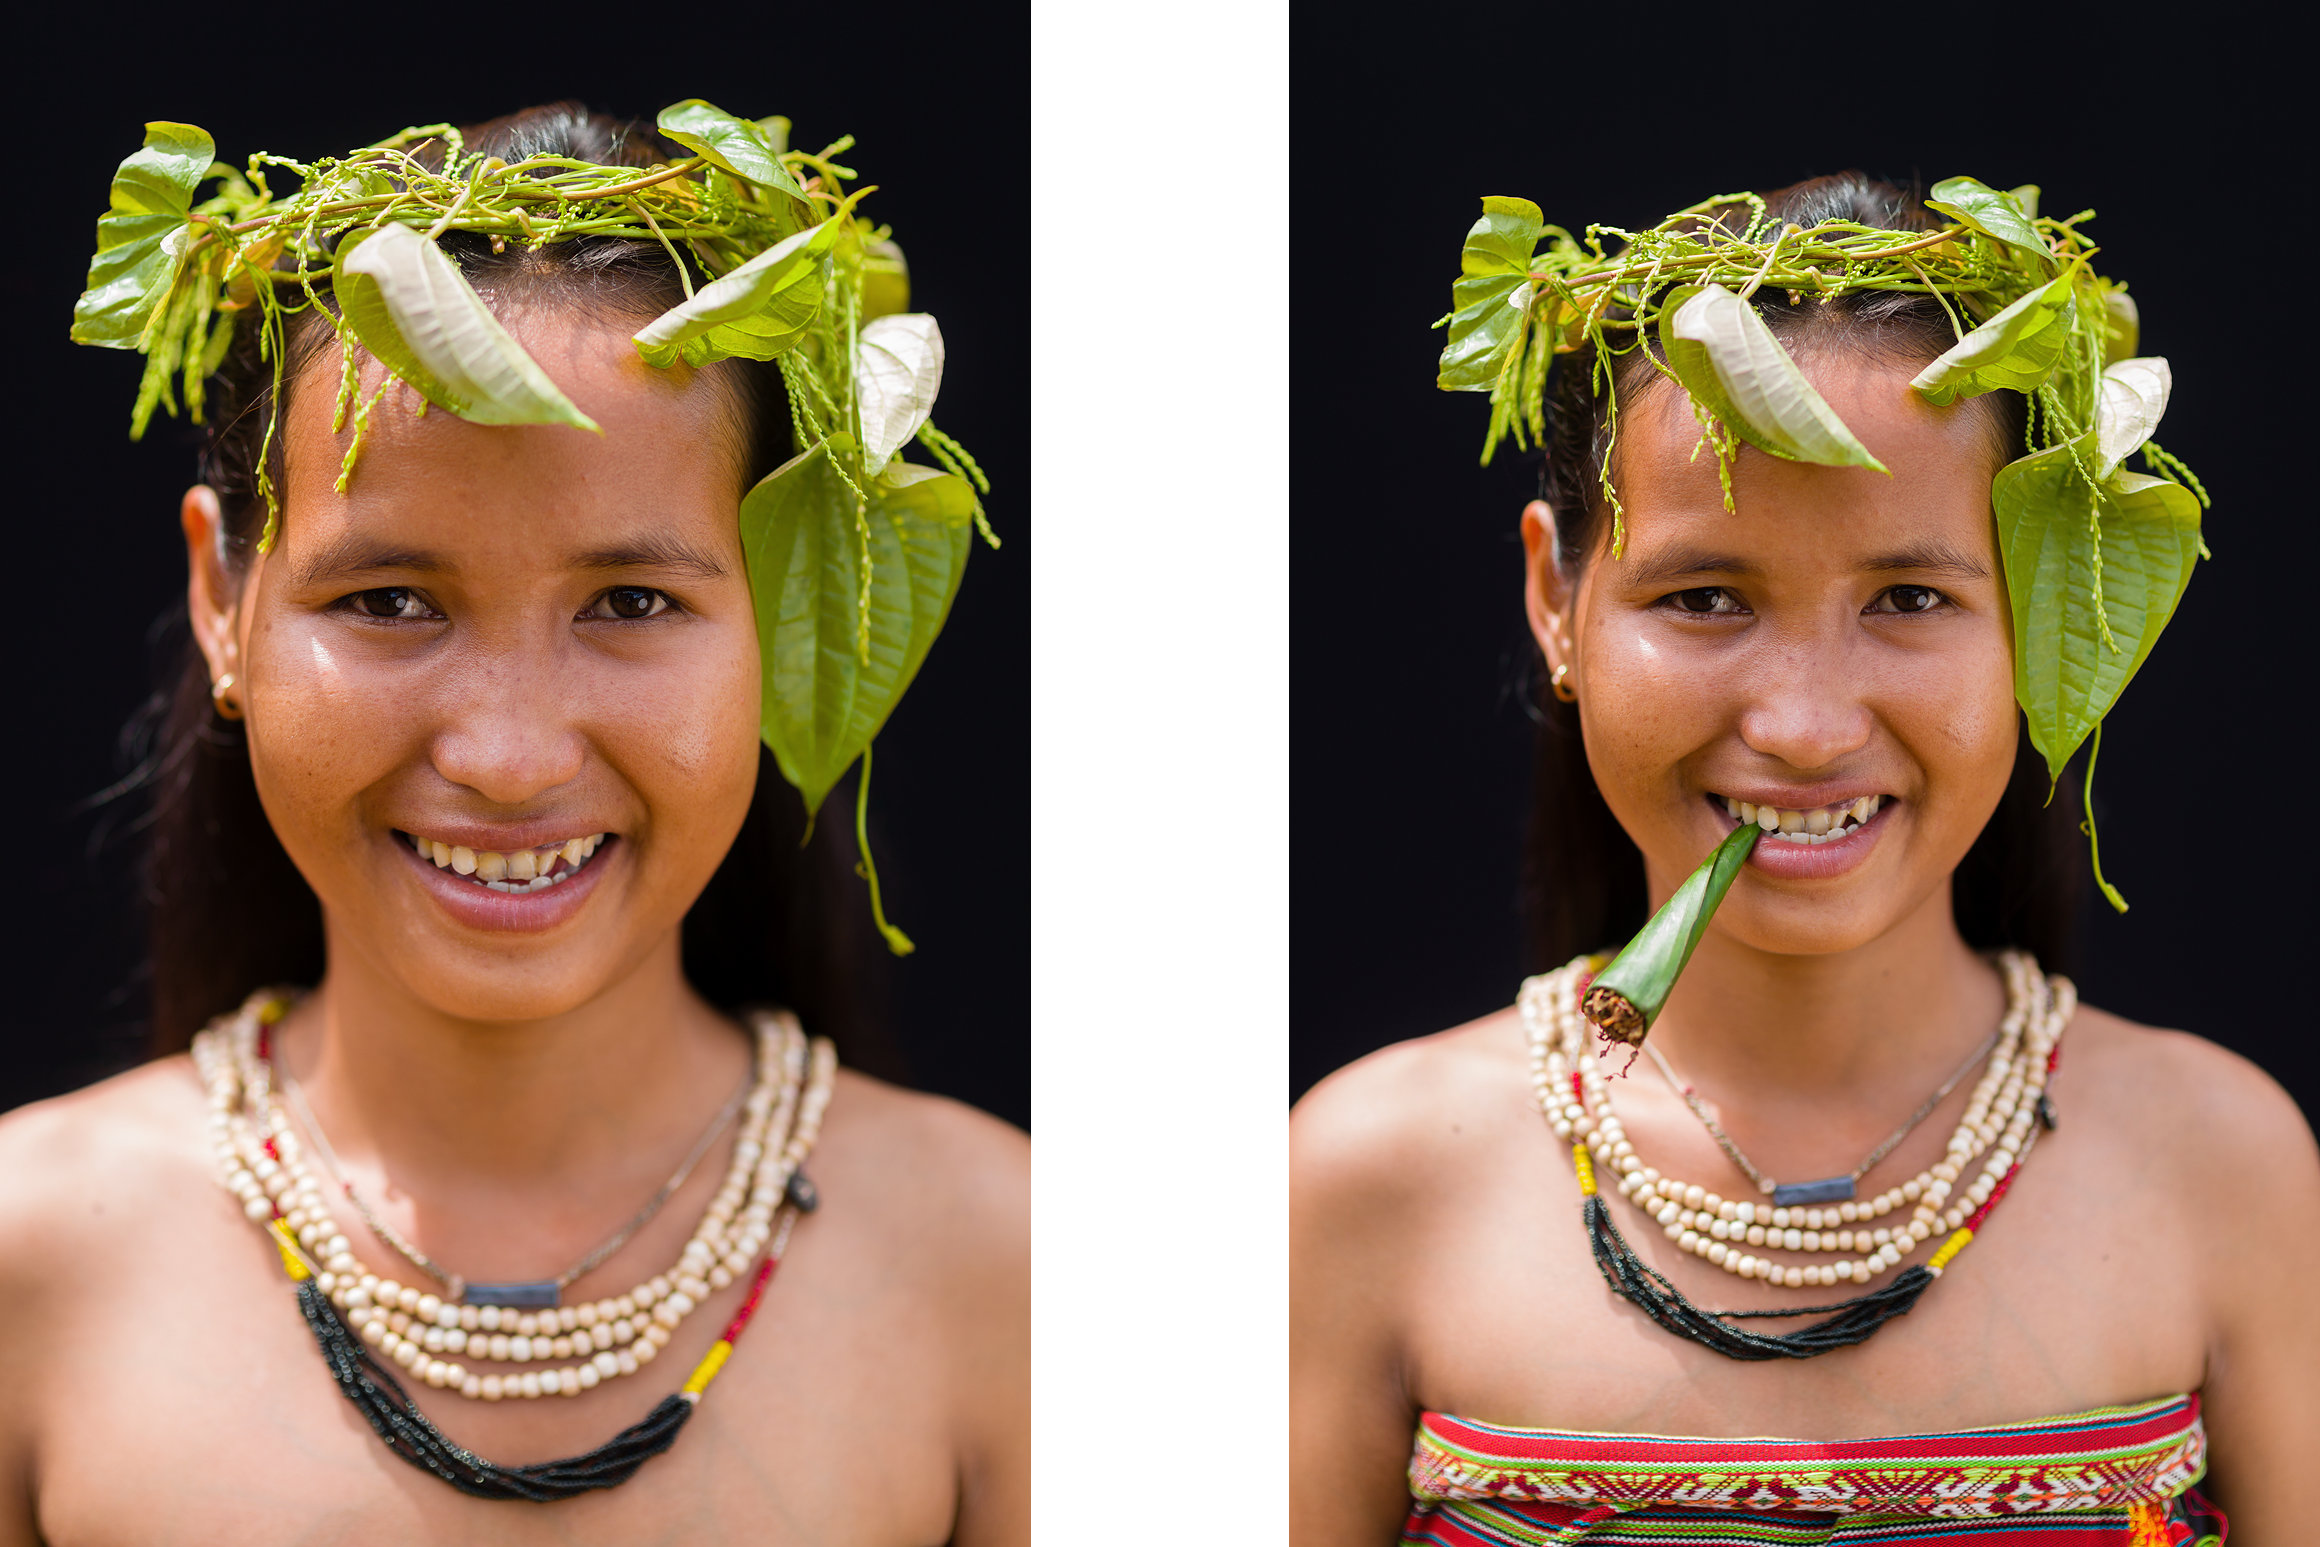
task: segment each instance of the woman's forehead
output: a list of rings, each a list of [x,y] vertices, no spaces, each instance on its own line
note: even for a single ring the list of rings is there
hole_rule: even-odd
[[[563,425],[480,426],[426,405],[369,359],[358,357],[360,403],[334,431],[337,351],[325,349],[293,391],[283,426],[286,469],[285,539],[294,548],[336,542],[354,532],[373,545],[417,545],[443,552],[505,535],[551,552],[631,545],[641,532],[701,535],[732,526],[739,494],[730,390],[704,373],[656,370],[639,360],[622,324],[515,315],[509,328],[601,427],[600,435]],[[336,486],[359,412],[364,415],[360,459],[342,492]]]
[[[1994,552],[1990,494],[1994,465],[1986,426],[1973,406],[1936,408],[1908,389],[1908,367],[1826,356],[1814,384],[1890,471],[1787,461],[1742,443],[1731,463],[1729,504],[1713,450],[1682,391],[1666,387],[1632,395],[1622,416],[1615,477],[1625,512],[1627,559],[1642,559],[1661,549],[1753,553],[1764,559],[1836,546],[1864,554],[1906,552],[1928,544],[1985,559]]]

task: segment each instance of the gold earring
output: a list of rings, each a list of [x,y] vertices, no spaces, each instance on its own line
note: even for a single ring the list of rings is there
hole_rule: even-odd
[[[1570,667],[1565,663],[1556,666],[1550,680],[1551,689],[1557,699],[1567,703],[1576,703],[1578,694],[1567,683]]]
[[[234,672],[222,673],[213,683],[212,696],[214,709],[223,719],[238,720],[242,718],[242,710],[239,704],[228,697],[236,681]]]

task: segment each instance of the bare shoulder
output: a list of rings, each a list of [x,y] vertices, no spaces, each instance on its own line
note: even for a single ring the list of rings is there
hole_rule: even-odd
[[[2320,1148],[2294,1099],[2262,1069],[2238,1054],[2191,1033],[2142,1026],[2099,1010],[2082,1008],[2062,1036],[2060,1065],[2052,1082],[2066,1138],[2075,1123],[2081,1140],[2070,1149],[2085,1184],[2132,1189],[2156,1235],[2182,1243],[2186,1268],[2204,1285],[2213,1328],[2244,1316],[2282,1263],[2294,1260],[2304,1274],[2319,1268],[2320,1194]]]
[[[1443,1166],[1472,1162],[1475,1147],[1495,1142],[1525,1115],[1525,1056],[1518,1014],[1511,1007],[1443,1032],[1391,1045],[1347,1065],[1315,1085],[1291,1110],[1290,1155],[1293,1205],[1327,1205],[1339,1198],[1370,1211],[1424,1189],[1424,1178],[1441,1176]]]
[[[91,1305],[104,1303],[99,1287],[150,1276],[157,1240],[216,1200],[208,1174],[203,1095],[185,1059],[150,1064],[78,1092],[21,1107],[0,1116],[0,1389],[21,1400],[0,1401],[0,1474],[25,1478],[47,1406],[86,1331]],[[9,1540],[28,1497],[0,1483],[0,1541]]]
[[[2090,1121],[2119,1125],[2123,1135],[2161,1150],[2196,1172],[2203,1186],[2214,1179],[2205,1173],[2241,1177],[2234,1190],[2242,1189],[2258,1174],[2309,1169],[2315,1162],[2314,1137],[2298,1105],[2280,1084],[2252,1061],[2195,1033],[2145,1026],[2090,1006],[2081,1007],[2066,1031],[2054,1087],[2066,1110],[2076,1106]]]
[[[871,1077],[841,1069],[820,1144],[808,1168],[827,1202],[859,1210],[886,1240],[909,1243],[911,1253],[945,1274],[970,1265],[1002,1275],[1019,1275],[1027,1265],[1029,1233],[1029,1138],[1020,1129],[954,1099],[906,1090]]]
[[[0,1282],[12,1296],[27,1293],[49,1276],[49,1265],[76,1258],[83,1267],[140,1212],[207,1178],[203,1094],[187,1059],[181,1056],[147,1064],[76,1092],[23,1106],[0,1116]]]

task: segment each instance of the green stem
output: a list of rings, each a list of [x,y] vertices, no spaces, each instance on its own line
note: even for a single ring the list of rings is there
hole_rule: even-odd
[[[2091,794],[2101,738],[2102,724],[2098,719],[2093,729],[2089,746],[2089,760],[2083,784],[2084,809],[2085,813],[2082,830],[2089,840],[2093,871],[2099,887],[2106,898],[2119,914],[2127,913],[2129,905],[2117,889],[2102,876]]]
[[[872,767],[872,747],[867,743],[863,750],[857,786],[856,830],[859,859],[856,872],[868,883],[874,922],[894,956],[907,956],[915,950],[915,945],[906,934],[888,922],[883,912],[881,892],[867,837],[866,814]]]

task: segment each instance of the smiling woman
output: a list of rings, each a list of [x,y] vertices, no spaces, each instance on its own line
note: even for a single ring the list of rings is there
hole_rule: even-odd
[[[1532,854],[1542,933],[1563,967],[1527,982],[1505,1012],[1367,1057],[1316,1086],[1292,1116],[1293,1512],[1300,1544],[1618,1540],[2050,1540],[2129,1544],[2216,1541],[2224,1505],[2251,1541],[2294,1537],[2296,1460],[2320,1445],[2314,1324],[2297,1307],[2320,1263],[2320,1158],[2294,1104],[2263,1074],[2207,1042],[2106,1016],[2038,964],[2061,956],[2082,848],[2052,785],[2151,646],[2197,554],[2199,499],[2181,464],[2147,444],[2165,397],[2166,362],[2134,358],[2130,319],[2072,222],[2037,218],[2036,192],[1945,182],[1931,201],[1851,175],[1695,205],[1612,254],[1546,227],[1523,200],[1490,200],[1468,243],[1441,384],[1492,393],[1491,433],[1546,442],[1544,496],[1521,511],[1526,614],[1548,681]]]
[[[203,480],[181,502],[195,645],[147,770],[154,790],[155,1028],[169,1058],[0,1122],[0,1359],[3,1541],[157,1540],[197,1517],[205,1534],[276,1538],[322,1521],[384,1539],[734,1538],[776,1519],[801,1539],[898,1544],[1022,1542],[1028,1533],[1025,1143],[996,1120],[841,1069],[826,1030],[845,1027],[853,861],[812,813],[874,735],[939,628],[980,512],[973,462],[929,424],[941,335],[907,306],[899,252],[836,191],[849,171],[785,147],[786,126],[687,103],[661,115],[662,136],[567,106],[404,134],[342,162],[290,167],[314,197],[281,234],[260,182],[187,203],[211,169],[206,135],[157,124],[115,187],[113,220],[173,219],[134,327],[105,308],[138,285],[123,227],[105,232],[79,328],[156,359],[141,415],[178,369],[212,427]],[[211,1436],[269,1461],[227,1479]]]

